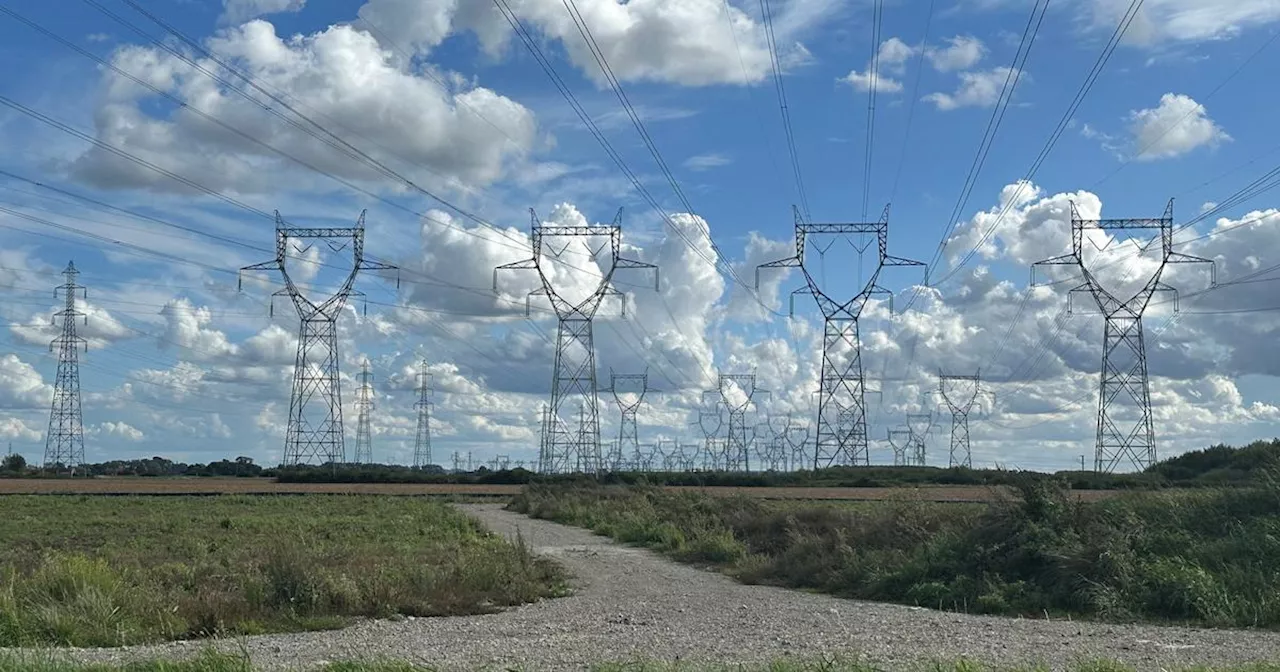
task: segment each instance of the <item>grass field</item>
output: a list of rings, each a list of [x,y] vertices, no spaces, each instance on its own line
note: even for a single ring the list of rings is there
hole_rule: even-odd
[[[1153,620],[1236,627],[1280,627],[1280,486],[1127,494],[1097,502],[1081,502],[1044,483],[1036,483],[1005,502],[981,506],[906,501],[877,503],[768,502],[747,498],[718,498],[646,488],[531,486],[509,508],[534,516],[583,527],[625,542],[646,546],[683,561],[713,566],[746,582],[812,589],[844,596],[968,612],[1034,616],[1069,615],[1120,621]]]
[[[110,646],[214,635],[340,627],[354,617],[425,616],[487,612],[557,594],[564,584],[557,568],[518,545],[492,535],[472,519],[442,503],[425,498],[224,496],[220,497],[163,497],[9,496],[0,505],[0,646],[48,645]]]
[[[26,479],[0,478],[0,494],[196,495],[207,494],[323,494],[416,495],[511,497],[521,492],[523,486],[502,484],[386,483],[280,483],[270,478],[195,477],[100,477],[89,479]],[[991,502],[1008,493],[1010,489],[1000,486],[926,485],[922,486],[892,487],[701,486],[663,486],[669,492],[696,492],[719,496],[747,496],[764,499],[798,499],[863,501],[908,500],[951,502]],[[1073,490],[1073,497],[1092,501],[1119,494],[1116,490]]]

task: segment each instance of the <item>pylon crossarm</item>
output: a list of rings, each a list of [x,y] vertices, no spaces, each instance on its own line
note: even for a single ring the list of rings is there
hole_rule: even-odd
[[[498,292],[498,271],[505,270],[536,270],[537,266],[536,259],[532,258],[497,266],[493,269],[493,279],[492,290],[496,295]]]
[[[1177,313],[1180,312],[1179,301],[1179,293],[1176,288],[1162,281],[1156,283],[1153,289],[1153,293],[1155,292],[1170,293],[1172,296],[1173,312]],[[1145,308],[1145,303],[1143,307]]]
[[[627,307],[626,294],[618,290],[611,284],[600,289],[598,293],[589,298],[576,308],[581,309],[589,303],[594,297],[598,296],[598,301],[610,297],[617,297],[620,301],[620,315],[626,317],[627,313],[626,308]]]
[[[761,269],[772,269],[802,267],[802,258],[797,253],[797,255],[758,265],[755,270],[755,289],[759,290],[760,284],[760,273]]]
[[[1030,286],[1035,287],[1040,286],[1036,279],[1036,269],[1045,266],[1080,266],[1080,260],[1073,254],[1068,254],[1049,258],[1032,264],[1031,269]]]
[[[654,290],[659,292],[660,286],[660,268],[655,264],[649,263],[631,259],[621,258],[617,258],[614,262],[613,269],[651,269],[654,273]],[[609,275],[612,276],[612,270]]]
[[[918,266],[923,267],[927,265],[924,262],[890,255],[887,255],[883,258],[882,265],[887,266]]]
[[[1214,260],[1187,254],[1171,252],[1166,259],[1166,263],[1183,264],[1208,264],[1210,273],[1210,287],[1217,287],[1217,281],[1216,264]]]

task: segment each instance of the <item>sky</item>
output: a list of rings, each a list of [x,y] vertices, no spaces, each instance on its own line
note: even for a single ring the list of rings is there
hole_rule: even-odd
[[[236,270],[274,257],[274,210],[295,226],[350,226],[366,211],[366,257],[400,269],[362,272],[338,322],[348,453],[354,449],[356,380],[366,359],[374,376],[373,459],[409,463],[415,438],[415,371],[424,358],[434,379],[433,461],[450,466],[453,453],[534,462],[541,406],[550,394],[557,322],[545,299],[525,300],[538,275],[493,268],[529,257],[530,208],[546,226],[622,222],[623,255],[659,266],[659,280],[630,269],[613,277],[628,306],[606,300],[593,327],[600,388],[613,373],[647,373],[652,389],[638,415],[640,442],[698,442],[697,402],[722,374],[755,374],[762,394],[750,422],[814,423],[824,323],[812,298],[788,295],[805,284],[799,270],[756,273],[756,265],[793,255],[796,212],[806,222],[877,222],[887,209],[889,254],[930,264],[886,269],[877,282],[894,294],[867,303],[860,325],[872,463],[892,460],[886,437],[912,414],[932,413],[928,461],[946,464],[951,418],[936,393],[939,373],[981,375],[988,397],[970,415],[974,465],[1057,471],[1093,455],[1104,320],[1073,266],[1030,272],[1032,263],[1071,252],[1071,207],[1083,218],[1159,217],[1173,198],[1176,251],[1215,263],[1166,265],[1160,291],[1143,317],[1159,455],[1280,435],[1279,359],[1274,357],[1280,253],[1280,194],[1270,191],[1280,146],[1274,127],[1280,3],[1275,0],[1092,0],[1044,5],[1021,1],[711,0],[74,0],[0,4],[0,236],[0,439],[36,461],[42,455],[57,362],[49,349],[63,268],[73,260],[86,291],[81,377],[88,461],[157,456],[195,463],[244,455],[266,464],[280,462],[300,323],[277,275]],[[1162,266],[1151,231],[1087,232],[1083,259],[1108,292],[1129,297]],[[875,245],[834,239],[806,249],[806,270],[832,297],[852,298],[876,266]],[[332,292],[351,265],[350,247],[292,247],[288,268],[310,297]],[[576,248],[544,263],[566,297],[590,294],[608,262]],[[618,406],[601,395],[603,439],[618,435]]]

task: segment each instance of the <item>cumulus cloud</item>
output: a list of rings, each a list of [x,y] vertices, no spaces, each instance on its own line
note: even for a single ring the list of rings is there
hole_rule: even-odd
[[[1213,147],[1223,142],[1230,141],[1231,137],[1208,116],[1205,107],[1186,95],[1167,93],[1162,95],[1158,107],[1132,111],[1129,116],[1133,147],[1132,155],[1139,160],[1154,160],[1177,157],[1203,146]]]
[[[902,83],[888,75],[903,73],[905,63],[917,50],[896,37],[892,37],[882,43],[878,50],[878,61],[876,71],[872,72],[873,63],[868,63],[866,71],[853,70],[839,80],[846,83],[863,92],[869,91],[874,87],[877,92],[895,93],[902,90]]]
[[[981,40],[972,36],[957,35],[946,40],[948,46],[942,47],[930,47],[926,49],[925,56],[936,70],[943,72],[959,70],[967,70],[975,65],[985,56],[987,49]]]
[[[305,4],[306,0],[223,0],[224,9],[218,23],[225,24],[238,24],[251,19],[266,15],[285,12],[296,12],[301,10]]]
[[[753,17],[734,5],[714,0],[645,0],[641,2],[620,2],[616,0],[587,0],[576,3],[583,20],[601,49],[615,76],[622,81],[655,81],[691,86],[718,84],[749,84],[761,81],[769,74],[770,58],[762,27]],[[452,34],[465,31],[475,33],[484,49],[494,56],[506,48],[511,35],[509,23],[492,3],[423,3],[410,0],[371,0],[359,9],[359,17],[393,44],[405,45],[420,54],[427,54]],[[578,29],[562,3],[555,0],[513,0],[508,4],[516,15],[549,38],[560,41],[573,64],[601,87],[608,84]],[[781,14],[774,19],[780,46],[783,65],[804,61],[808,51],[796,41],[799,35],[822,19],[829,0],[810,0],[788,3]]]
[[[22,360],[16,354],[7,354],[0,358],[0,408],[15,409],[28,409],[47,408],[52,398],[52,386],[44,383],[41,375],[28,363]]]
[[[142,441],[145,437],[144,433],[136,428],[124,422],[119,422],[105,421],[90,429],[90,433],[99,434],[123,439],[127,441],[134,442]]]
[[[1011,85],[1018,81],[1031,79],[1027,73],[1005,66],[982,71],[963,72],[959,74],[960,82],[956,90],[951,93],[937,92],[926,95],[923,99],[934,104],[938,110],[947,111],[965,107],[991,107],[998,101],[1001,93],[1007,82]]]
[[[485,185],[504,175],[509,161],[521,159],[533,145],[538,131],[533,113],[518,103],[482,87],[446,88],[440,79],[421,76],[405,69],[368,33],[343,24],[310,35],[281,38],[269,22],[254,20],[219,32],[206,40],[205,47],[221,60],[233,63],[267,90],[278,92],[300,110],[383,163],[424,168],[406,168],[407,175],[429,185]],[[158,48],[134,45],[120,48],[111,56],[114,66],[186,102],[192,109],[155,111],[156,94],[113,72],[104,72],[102,96],[94,115],[97,138],[215,190],[248,193],[279,189],[285,176],[314,190],[334,189],[336,184],[304,171],[276,153],[209,122],[190,110],[198,109],[244,134],[342,179],[386,185],[386,180],[367,164],[304,131],[308,123],[287,124],[180,59]],[[71,171],[79,178],[100,187],[181,191],[187,187],[95,147],[74,160]],[[193,59],[204,71],[222,70],[212,59]]]

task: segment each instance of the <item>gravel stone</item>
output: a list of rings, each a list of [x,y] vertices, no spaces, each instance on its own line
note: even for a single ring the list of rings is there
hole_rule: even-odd
[[[112,649],[68,649],[68,656],[85,661],[112,662],[191,656],[210,646],[229,652],[247,652],[255,666],[265,669],[313,668],[327,661],[395,659],[447,669],[498,669],[563,670],[584,669],[598,663],[650,660],[757,664],[784,657],[863,656],[884,667],[964,657],[1000,666],[1040,663],[1059,669],[1080,660],[1115,659],[1145,670],[1280,660],[1280,633],[1261,630],[1221,630],[967,615],[898,605],[857,601],[773,587],[744,585],[718,573],[674,563],[652,552],[620,545],[586,531],[508,512],[495,504],[460,505],[499,534],[514,538],[518,532],[531,548],[560,562],[572,574],[574,594],[488,615],[361,622],[339,631],[268,635]]]

